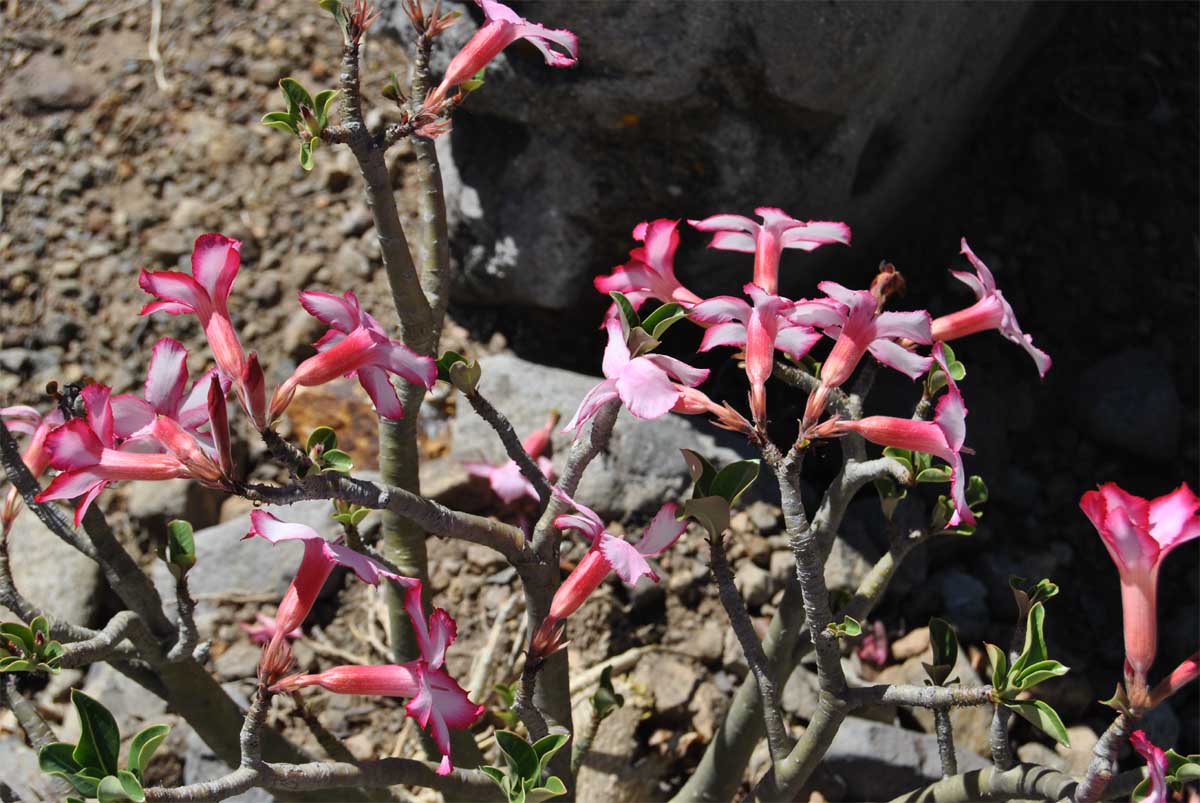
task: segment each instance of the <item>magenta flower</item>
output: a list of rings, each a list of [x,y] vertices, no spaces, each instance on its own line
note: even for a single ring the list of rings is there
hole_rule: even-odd
[[[538,501],[539,497],[537,491],[532,484],[521,472],[516,462],[510,459],[498,466],[481,462],[467,462],[463,464],[471,475],[487,479],[492,490],[506,505],[525,497]],[[554,412],[543,427],[530,434],[522,444],[527,454],[534,459],[539,468],[547,479],[553,482],[554,474],[552,462],[544,454],[551,442],[551,434],[559,416]]]
[[[632,236],[644,245],[630,251],[630,261],[614,269],[612,274],[595,278],[593,284],[600,293],[622,292],[636,311],[650,297],[665,303],[676,302],[688,308],[702,301],[696,294],[680,284],[674,272],[674,257],[679,243],[678,220],[659,219],[640,223],[634,228]],[[609,310],[608,317],[616,316],[615,303]]]
[[[721,296],[703,301],[691,309],[690,318],[709,326],[698,350],[704,352],[719,346],[732,346],[745,348],[747,375],[751,384],[750,399],[751,411],[756,422],[766,421],[765,383],[773,371],[775,350],[779,349],[798,361],[822,338],[814,326],[830,327],[838,325],[842,317],[840,305],[824,300],[794,302],[766,291],[755,283],[747,283],[743,289],[753,302],[753,306],[741,299],[730,296]]]
[[[1184,483],[1171,493],[1149,501],[1126,492],[1113,483],[1106,483],[1097,490],[1084,493],[1079,506],[1098,531],[1119,572],[1121,580],[1126,658],[1126,678],[1131,701],[1140,707],[1146,702],[1147,687],[1146,676],[1154,661],[1157,645],[1157,616],[1156,603],[1158,574],[1163,558],[1179,545],[1200,536],[1200,500]]]
[[[63,424],[64,419],[61,410],[55,409],[43,417],[34,407],[19,405],[0,409],[0,416],[12,432],[29,435],[29,440],[22,455],[22,460],[35,479],[41,476],[50,465],[50,455],[45,446],[46,438],[53,429]],[[0,536],[7,535],[21,508],[19,491],[13,486],[6,496],[3,507],[0,511]]]
[[[1149,708],[1156,707],[1184,686],[1197,679],[1200,674],[1200,651],[1183,661],[1165,678],[1154,687],[1151,697]]]
[[[979,332],[995,329],[1006,338],[1022,347],[1033,359],[1040,374],[1043,378],[1053,363],[1049,355],[1034,346],[1030,335],[1023,333],[1010,305],[996,286],[994,278],[987,266],[975,255],[963,237],[961,241],[961,251],[968,259],[976,271],[976,276],[964,271],[951,271],[952,275],[972,289],[978,301],[969,308],[932,320],[932,336],[935,341],[949,341]]]
[[[307,311],[332,328],[316,343],[318,354],[302,362],[288,379],[276,390],[270,406],[270,421],[279,417],[291,402],[297,387],[321,385],[341,376],[355,375],[372,400],[380,416],[395,420],[403,418],[403,408],[387,374],[396,374],[410,382],[431,388],[437,377],[436,363],[430,358],[418,355],[400,342],[389,339],[381,325],[362,309],[354,293],[348,290],[343,297],[316,291],[308,291],[300,293],[300,302]]]
[[[255,625],[250,625],[239,621],[239,626],[246,632],[251,641],[260,645],[268,645],[279,631],[276,618],[268,616],[260,612],[255,614]],[[282,633],[282,638],[289,640],[295,640],[302,637],[302,632],[298,626],[287,633]]]
[[[143,269],[139,277],[139,287],[161,300],[144,305],[141,315],[162,311],[171,314],[195,313],[204,329],[218,367],[232,381],[241,385],[246,371],[246,356],[235,331],[227,307],[230,292],[239,270],[241,242],[214,232],[197,237],[192,256],[192,275],[176,272],[149,272]]]
[[[559,588],[552,600],[547,620],[542,629],[552,628],[575,611],[612,571],[629,585],[634,586],[643,575],[657,583],[660,579],[645,559],[660,554],[674,544],[687,528],[687,521],[676,520],[678,506],[674,503],[664,504],[635,545],[606,532],[603,522],[594,511],[559,493],[560,498],[569,503],[579,512],[557,516],[555,526],[561,529],[575,529],[591,539],[592,544],[585,556]]]
[[[547,65],[554,67],[569,67],[576,63],[578,52],[578,39],[571,31],[550,29],[538,24],[529,22],[496,0],[475,0],[484,12],[486,22],[450,62],[442,81],[426,98],[423,109],[433,110],[440,106],[452,86],[459,85],[473,77],[510,44],[520,39],[526,39],[541,52]],[[553,49],[550,45],[557,45],[563,52]]]
[[[1149,788],[1148,794],[1141,799],[1141,803],[1166,803],[1168,799],[1168,789],[1166,779],[1169,763],[1164,751],[1151,743],[1143,730],[1137,730],[1129,738],[1130,743],[1139,754],[1147,761]]]
[[[835,243],[850,245],[851,231],[845,223],[828,221],[798,221],[777,208],[761,207],[754,210],[763,220],[762,225],[744,216],[728,214],[715,215],[703,220],[688,220],[692,226],[702,231],[715,233],[710,243],[710,248],[755,254],[754,275],[753,282],[771,295],[777,292],[779,263],[784,248],[812,251],[823,245]]]
[[[604,324],[608,335],[608,343],[604,354],[602,366],[605,379],[586,394],[574,416],[562,432],[579,431],[583,424],[594,416],[604,404],[618,397],[635,417],[647,420],[656,419],[670,411],[680,398],[681,392],[675,382],[694,388],[707,378],[709,371],[705,369],[696,369],[676,359],[663,355],[651,354],[631,358],[619,320],[611,319]]]
[[[943,351],[940,344],[934,348],[934,356],[942,367],[948,382],[947,392],[937,403],[933,422],[886,416],[871,416],[856,420],[837,420],[830,427],[835,432],[856,432],[872,443],[931,454],[949,463],[951,471],[951,496],[955,509],[949,524],[956,527],[961,521],[974,526],[976,520],[965,499],[965,476],[961,453],[964,449],[966,408],[956,384],[946,367]]]

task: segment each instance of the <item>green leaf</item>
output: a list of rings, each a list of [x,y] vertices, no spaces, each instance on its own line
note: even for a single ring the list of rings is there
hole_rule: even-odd
[[[620,315],[624,333],[627,338],[630,331],[635,328],[641,327],[641,321],[633,307],[624,294],[617,291],[613,291],[609,293],[617,307]]]
[[[289,112],[277,112],[266,113],[261,119],[261,123],[270,127],[285,131],[295,135],[299,135],[299,130],[295,121]]]
[[[38,615],[31,621],[29,626],[31,631],[35,637],[35,645],[38,640],[36,636],[40,635],[43,643],[49,639],[50,635],[50,628],[49,623],[45,616]]]
[[[826,629],[830,630],[836,635],[840,637],[856,637],[862,634],[861,624],[855,619],[847,615],[841,623],[830,623]]]
[[[114,717],[102,704],[77,689],[71,689],[71,699],[79,715],[81,726],[81,735],[73,753],[73,758],[83,768],[94,768],[108,775],[112,775],[117,771],[120,742],[120,734]]]
[[[467,359],[462,355],[452,350],[448,350],[437,359],[436,363],[438,371],[438,379],[443,381],[450,382],[450,377],[449,370],[452,365],[459,362],[466,363]]]
[[[455,362],[449,366],[448,371],[450,382],[461,392],[469,394],[475,392],[481,376],[481,367],[477,361]]]
[[[1119,713],[1127,715],[1131,715],[1130,706],[1126,693],[1122,684],[1118,680],[1113,694],[1109,699],[1098,701],[1103,705],[1108,706]]]
[[[932,466],[932,457],[930,454],[921,452],[913,452],[913,470],[915,474],[919,475]]]
[[[495,735],[498,746],[508,762],[511,769],[511,773],[520,779],[535,783],[540,779],[540,764],[538,756],[532,747],[523,739],[516,734],[508,731],[497,731]]]
[[[166,561],[173,574],[177,579],[191,569],[196,564],[196,557],[193,528],[190,523],[184,520],[174,519],[169,522],[167,528]]]
[[[479,70],[473,77],[465,81],[459,85],[461,90],[466,93],[474,92],[484,85],[485,81],[485,77],[486,67]]]
[[[368,508],[359,508],[351,513],[350,525],[357,526],[370,514],[371,510]]]
[[[314,166],[314,162],[312,152],[312,143],[317,140],[307,140],[301,144],[299,158],[302,169],[306,171],[311,171]]]
[[[540,778],[545,769],[547,763],[569,740],[569,735],[565,733],[552,733],[538,740],[531,745],[538,758],[538,775],[535,781]]]
[[[913,452],[896,447],[886,447],[883,451],[883,455],[899,462],[911,473],[913,472]]]
[[[1181,784],[1195,781],[1200,779],[1200,764],[1191,762],[1187,762],[1172,774],[1174,782]]]
[[[602,721],[614,711],[624,705],[625,700],[622,694],[617,693],[612,683],[612,665],[605,667],[602,671],[597,690],[591,697],[593,708],[598,721]]]
[[[515,689],[512,684],[496,683],[493,687],[504,706],[508,708],[512,707],[515,701]]]
[[[1065,747],[1070,747],[1070,742],[1066,729],[1058,715],[1051,706],[1040,700],[1026,700],[1022,701],[1008,700],[1003,704],[1013,710],[1036,727],[1049,735]]]
[[[144,791],[139,779],[130,772],[125,770],[119,770],[116,777],[123,796],[117,799],[123,800],[134,801],[134,803],[142,803],[145,799]]]
[[[1046,680],[1068,674],[1069,668],[1055,660],[1046,660],[1038,663],[1026,666],[1012,684],[1024,690],[1030,689]]]
[[[318,122],[319,126],[322,130],[326,127],[328,120],[328,110],[333,101],[339,93],[338,90],[327,89],[318,92],[314,99],[314,109]]]
[[[728,501],[724,497],[712,495],[698,498],[693,498],[685,502],[681,509],[682,514],[694,518],[714,537],[720,537],[730,525],[730,509]]]
[[[131,799],[126,794],[124,786],[116,775],[108,775],[101,780],[97,788],[97,797],[100,803],[122,803]]]
[[[992,685],[998,695],[1007,690],[1008,667],[1007,653],[1001,648],[995,644],[985,643],[986,651],[988,655],[991,668]]]
[[[478,769],[490,778],[503,789],[505,789],[505,773],[501,768],[489,765],[485,766],[480,766]]]
[[[0,625],[0,635],[12,641],[21,646],[25,655],[36,655],[37,645],[32,629],[22,623],[14,622],[6,622]]]
[[[686,316],[686,311],[680,304],[672,302],[661,305],[646,317],[641,323],[641,327],[655,339],[659,339],[672,325]]]
[[[693,497],[700,497],[709,496],[712,482],[717,473],[715,466],[701,454],[693,450],[685,448],[680,450],[684,458],[693,481]]]
[[[929,631],[934,665],[954,667],[957,662],[959,647],[955,631],[948,621],[935,617],[929,621]]]
[[[337,449],[333,449],[325,452],[321,455],[322,471],[332,471],[342,473],[349,473],[353,467],[352,458],[345,452]]]
[[[74,758],[72,754],[75,746],[69,743],[57,742],[45,746],[38,751],[38,763],[40,771],[50,774],[59,774],[64,776],[75,773],[81,769],[80,765]]]
[[[336,449],[338,441],[335,430],[327,426],[317,426],[309,435],[306,441],[305,452],[312,452],[315,448],[320,447],[322,451]]]
[[[885,518],[891,522],[899,504],[907,495],[907,489],[900,488],[889,478],[882,478],[874,481],[874,485],[880,500],[881,510]]]
[[[170,727],[164,724],[155,724],[147,727],[138,732],[132,739],[129,745],[127,757],[127,768],[139,779],[143,778],[145,769],[157,749],[169,733]]]
[[[29,672],[36,671],[37,667],[36,663],[25,658],[11,657],[0,660],[0,672]]]
[[[718,471],[711,484],[709,491],[711,495],[720,496],[726,499],[731,506],[736,503],[737,499],[751,486],[760,473],[760,459],[742,460],[726,465]]]
[[[89,770],[83,770],[70,775],[61,775],[85,798],[92,798],[97,796],[97,789],[100,779],[99,774],[89,774]]]
[[[969,508],[974,511],[976,507],[982,505],[988,501],[989,495],[987,487],[983,479],[977,475],[971,475],[968,479],[965,490],[965,498]],[[1056,589],[1054,593],[1058,593]]]
[[[315,108],[314,101],[305,88],[297,81],[290,77],[285,77],[279,81],[280,88],[289,105],[289,115],[294,109],[298,119],[300,106],[305,106],[311,110]]]
[[[565,795],[567,791],[565,786],[561,779],[556,776],[549,776],[542,786],[528,791],[526,799],[529,801],[540,802],[558,796]]]
[[[928,676],[929,680],[925,681],[927,685],[942,686],[947,685],[947,681],[954,668],[954,665],[934,665],[922,662],[922,666]]]
[[[923,469],[915,478],[917,483],[947,483],[951,481],[951,473],[950,468],[939,466]]]
[[[1011,680],[1019,676],[1025,667],[1047,660],[1048,654],[1043,632],[1045,612],[1044,607],[1041,603],[1035,603],[1031,607],[1027,618],[1025,640],[1022,652],[1014,662],[1009,674]]]

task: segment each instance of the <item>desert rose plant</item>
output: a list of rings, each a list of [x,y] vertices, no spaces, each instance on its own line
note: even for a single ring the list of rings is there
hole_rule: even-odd
[[[1083,778],[1014,760],[1010,731],[1014,713],[1065,745],[1067,728],[1036,687],[1070,670],[1051,656],[1044,625],[1056,584],[1012,584],[1019,611],[1010,645],[985,645],[990,665],[986,685],[961,686],[952,675],[960,651],[950,612],[930,623],[932,658],[924,685],[856,684],[843,670],[844,653],[883,663],[887,636],[880,623],[863,628],[906,555],[921,543],[973,532],[989,498],[985,483],[967,469],[971,438],[964,380],[971,335],[995,330],[1024,349],[1044,377],[1052,361],[1021,328],[988,268],[962,239],[961,252],[974,272],[952,271],[976,296],[974,304],[936,318],[925,309],[894,309],[904,278],[887,264],[867,289],[822,280],[818,299],[780,296],[779,270],[815,249],[851,246],[851,227],[843,221],[804,220],[773,206],[686,221],[716,249],[746,254],[746,284],[708,299],[685,287],[676,275],[682,220],[629,221],[635,243],[628,260],[594,283],[610,300],[599,380],[560,429],[558,411],[523,440],[485,395],[489,379],[476,362],[438,348],[452,274],[435,138],[450,130],[455,110],[485,85],[487,63],[516,41],[533,45],[550,68],[572,67],[580,57],[576,34],[525,19],[498,1],[478,0],[485,21],[437,78],[430,70],[431,49],[457,16],[405,0],[415,39],[410,82],[387,87],[400,121],[368,128],[359,73],[361,42],[379,13],[365,0],[320,0],[323,15],[344,42],[339,86],[312,93],[290,77],[280,82],[287,109],[267,112],[262,122],[295,138],[305,170],[332,147],[347,147],[359,166],[400,327],[389,331],[347,287],[298,288],[298,308],[328,327],[312,355],[271,388],[273,355],[246,350],[234,322],[242,244],[217,232],[197,238],[189,272],[143,269],[137,283],[149,296],[141,314],[195,315],[215,361],[192,379],[185,344],[162,337],[147,356],[144,392],[117,396],[98,382],[62,389],[53,406],[0,408],[0,451],[11,488],[0,512],[5,535],[18,515],[35,515],[58,537],[99,564],[125,607],[97,631],[44,615],[16,586],[0,543],[0,602],[21,620],[0,625],[1,698],[22,725],[59,797],[78,799],[181,801],[225,799],[254,788],[318,799],[391,799],[387,786],[427,787],[455,800],[567,798],[602,722],[622,701],[609,666],[589,681],[596,690],[578,718],[572,707],[572,683],[592,670],[570,665],[567,646],[577,611],[613,575],[627,585],[664,580],[659,558],[692,526],[707,539],[711,576],[750,672],[676,800],[727,800],[737,796],[755,747],[765,739],[769,761],[748,787],[755,800],[793,800],[811,778],[848,714],[879,703],[932,710],[944,778],[905,799],[1014,799],[1096,801],[1134,791],[1161,802],[1200,773],[1200,757],[1165,751],[1137,728],[1140,719],[1198,676],[1197,656],[1156,677],[1158,572],[1169,551],[1200,534],[1200,500],[1187,485],[1149,502],[1106,483],[1079,502],[1121,575],[1126,661],[1114,671],[1113,718]],[[99,496],[112,483],[183,478],[284,512],[252,511],[245,535],[257,549],[294,541],[304,549],[284,597],[243,629],[260,648],[255,694],[245,710],[215,681],[188,584],[199,536],[186,521],[172,521],[159,552],[176,584],[170,607],[108,525]],[[520,580],[526,617],[522,672],[505,688],[509,709],[486,719],[487,701],[446,668],[459,629],[454,614],[429,598],[428,536],[457,539],[497,552]],[[758,457],[719,466],[686,443],[677,444],[693,483],[686,498],[665,499],[628,539],[614,533],[580,493],[580,481],[622,418],[628,427],[673,414],[696,416],[738,435]],[[58,742],[27,694],[22,678],[105,661],[165,700],[233,770],[197,783],[170,787],[148,784],[145,771],[167,728],[156,724],[133,736],[123,761],[116,721],[100,701],[77,691],[71,697],[83,726],[77,743]],[[468,465],[499,501],[495,518],[454,510],[420,495],[416,425],[426,392],[446,382],[496,431],[508,461]],[[387,589],[390,662],[298,671],[294,655],[325,582],[339,566],[366,584]],[[756,482],[776,487],[795,565],[764,638],[753,624],[726,551],[730,517]],[[294,443],[277,428],[288,409],[305,403],[298,390],[349,378],[362,385],[379,418],[382,481],[361,480],[329,427]],[[358,759],[305,708],[306,696],[396,697],[427,738],[425,755]],[[851,500],[873,493],[892,526],[891,544],[848,599],[833,598],[823,571]],[[696,326],[702,351],[726,354],[746,394],[716,402],[704,388],[710,372],[659,351],[674,325]],[[959,773],[950,710],[973,705],[991,710],[991,767]],[[384,154],[402,140],[413,146],[421,208],[412,227],[402,227]],[[241,412],[286,480],[251,482],[234,458],[230,406]],[[803,729],[794,729],[780,706],[781,686],[794,667],[809,656],[816,664],[818,705]],[[868,411],[867,400],[880,365],[912,381],[912,414],[892,417]],[[828,442],[841,447],[841,467],[813,506],[802,500],[800,474],[807,453]],[[329,758],[313,758],[266,724],[273,699],[298,711]],[[325,499],[344,534],[334,541],[287,517],[287,504]],[[767,384],[786,386],[804,414],[792,421],[769,408]],[[1115,761],[1127,741],[1148,767],[1118,774]],[[357,526],[374,510],[382,514],[382,536],[366,543]],[[559,568],[569,538],[587,547],[570,571]],[[547,457],[555,441],[570,451],[557,475]],[[924,485],[944,492],[921,500]]]

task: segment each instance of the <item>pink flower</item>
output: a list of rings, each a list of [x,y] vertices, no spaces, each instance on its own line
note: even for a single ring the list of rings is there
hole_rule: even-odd
[[[1129,741],[1134,748],[1147,762],[1149,786],[1149,792],[1146,797],[1142,798],[1141,803],[1166,803],[1168,796],[1168,791],[1166,779],[1169,764],[1165,752],[1150,742],[1144,731],[1138,730],[1131,735]]]
[[[506,504],[510,504],[525,496],[536,501],[540,499],[534,485],[522,474],[516,462],[510,459],[498,466],[480,462],[468,462],[464,464],[470,475],[486,478],[493,492]],[[553,481],[553,466],[551,461],[543,455],[550,445],[550,437],[559,416],[554,412],[543,427],[530,434],[522,444],[527,454],[534,459],[542,473],[548,480]]]
[[[163,337],[154,345],[144,385],[143,398],[128,394],[113,396],[110,401],[114,418],[114,435],[123,441],[126,449],[131,451],[136,443],[139,451],[162,450],[151,434],[156,417],[160,415],[176,420],[187,432],[211,447],[211,435],[200,431],[209,424],[208,396],[212,379],[219,376],[221,392],[227,392],[231,381],[215,368],[202,375],[187,389],[188,372],[186,364],[188,352],[182,344],[170,337]]]
[[[450,62],[440,85],[426,97],[424,109],[433,110],[440,105],[451,87],[469,80],[510,44],[519,39],[526,39],[541,52],[547,65],[554,67],[569,67],[576,63],[578,52],[578,39],[571,31],[550,29],[538,24],[529,22],[496,0],[475,0],[484,12],[486,22]],[[557,45],[564,53],[552,49],[551,44]]]
[[[672,412],[687,415],[713,414],[716,418],[715,424],[722,428],[749,436],[754,432],[752,425],[726,402],[721,405],[717,404],[703,392],[693,388],[675,385],[680,392],[680,398],[672,408]]]
[[[1156,601],[1158,572],[1164,558],[1177,546],[1200,536],[1200,500],[1184,483],[1171,493],[1149,501],[1125,492],[1113,483],[1106,483],[1097,490],[1085,493],[1080,501],[1080,508],[1096,528],[1119,571],[1121,578],[1126,658],[1126,673],[1131,701],[1140,706],[1145,703],[1146,676],[1154,661],[1157,644],[1157,624]]]
[[[254,626],[242,622],[238,625],[247,633],[251,641],[260,645],[267,645],[279,631],[276,618],[260,613],[256,613]],[[294,640],[302,637],[302,632],[298,626],[290,631],[282,634],[282,638],[289,640]]]
[[[619,321],[610,318],[605,325],[609,339],[601,365],[606,379],[588,392],[563,432],[577,431],[606,403],[618,397],[635,417],[650,420],[663,416],[678,402],[681,393],[674,381],[693,388],[703,382],[709,374],[708,370],[694,368],[676,359],[663,355],[651,354],[632,358]]]
[[[1200,651],[1182,662],[1165,678],[1156,685],[1151,695],[1150,708],[1155,707],[1186,685],[1200,677]]]
[[[835,343],[821,370],[821,387],[809,396],[804,417],[805,428],[815,424],[824,408],[829,390],[840,386],[850,378],[861,359],[868,351],[880,362],[914,379],[926,374],[932,358],[917,355],[895,341],[902,338],[921,344],[932,343],[928,312],[877,312],[877,298],[869,291],[853,291],[828,280],[817,285],[821,290],[844,306],[839,324],[825,329],[826,334],[835,338]]]
[[[418,355],[400,342],[389,339],[381,325],[362,309],[354,292],[347,291],[342,298],[325,292],[307,291],[300,294],[300,302],[307,311],[332,328],[316,344],[319,354],[303,361],[275,392],[270,409],[270,420],[276,419],[289,405],[298,386],[318,386],[341,376],[355,375],[372,400],[380,416],[395,420],[403,418],[403,409],[388,374],[396,374],[411,382],[431,388],[437,377],[436,363],[430,358]]]
[[[736,251],[755,254],[754,275],[753,282],[771,295],[777,292],[779,262],[784,248],[812,251],[825,244],[839,243],[845,245],[850,245],[851,233],[846,223],[826,221],[798,221],[777,208],[759,207],[754,212],[763,219],[762,225],[744,216],[728,214],[717,215],[701,220],[689,220],[690,225],[702,231],[715,232],[709,248]]]
[[[840,305],[823,300],[794,302],[768,292],[756,283],[747,283],[742,290],[752,299],[753,306],[735,297],[721,296],[703,301],[691,309],[690,318],[709,325],[699,348],[703,352],[719,346],[736,346],[745,348],[747,375],[751,384],[750,403],[754,420],[761,423],[766,420],[765,384],[773,370],[775,349],[781,350],[798,360],[809,352],[822,336],[813,326],[837,326],[842,318]]]
[[[935,341],[949,341],[979,332],[996,329],[1006,338],[1022,347],[1033,359],[1040,375],[1044,377],[1053,362],[1048,355],[1034,346],[1031,336],[1023,333],[1008,302],[997,288],[990,269],[973,253],[964,237],[961,241],[961,251],[975,268],[977,276],[972,276],[969,272],[951,271],[954,276],[972,289],[978,301],[970,307],[932,321],[932,336]]]
[[[939,343],[934,350],[934,356],[945,371],[948,383],[947,391],[937,404],[933,421],[924,421],[888,416],[871,416],[856,420],[837,420],[831,427],[834,432],[855,432],[873,443],[932,454],[949,463],[951,471],[951,496],[956,510],[948,524],[956,527],[961,521],[973,526],[976,520],[965,499],[965,479],[961,453],[964,449],[966,408],[956,384],[946,368],[942,349]]]
[[[141,288],[161,300],[144,305],[141,315],[162,311],[171,314],[195,313],[204,329],[218,367],[230,381],[238,384],[239,396],[248,413],[252,413],[242,391],[246,368],[246,356],[235,331],[227,307],[230,290],[239,270],[241,242],[214,232],[197,237],[192,256],[192,275],[176,272],[149,272],[143,269],[138,277]]]
[[[887,662],[889,655],[889,642],[884,624],[881,620],[876,620],[872,624],[855,651],[861,660],[877,668],[882,668]]]
[[[674,272],[674,257],[679,243],[678,220],[658,219],[653,221],[638,223],[631,236],[645,245],[629,251],[630,261],[614,269],[612,274],[594,278],[594,287],[602,293],[621,292],[637,311],[649,297],[665,303],[675,302],[689,308],[702,300],[679,282]],[[609,310],[608,317],[616,316],[615,303]]]
[[[585,556],[559,588],[552,600],[547,622],[542,627],[553,627],[574,612],[611,572],[615,572],[627,585],[634,586],[643,575],[657,583],[660,579],[645,559],[660,554],[674,544],[686,529],[688,522],[675,519],[679,507],[674,503],[664,504],[635,545],[606,532],[603,522],[594,511],[560,494],[560,498],[570,503],[579,512],[557,516],[555,526],[561,529],[576,529],[593,541]]]
[[[0,409],[0,415],[12,432],[27,434],[30,438],[22,455],[22,460],[35,479],[41,476],[50,465],[50,455],[45,446],[46,439],[52,430],[62,424],[64,419],[61,410],[55,409],[43,417],[35,408],[19,405]],[[20,511],[20,495],[15,487],[9,490],[0,513],[0,536],[7,534]]]
[[[109,387],[91,384],[82,392],[89,419],[73,419],[49,434],[45,442],[51,466],[62,471],[36,498],[38,502],[83,497],[76,508],[75,525],[79,525],[88,507],[109,482],[123,480],[162,480],[176,478],[193,478],[210,487],[225,488],[229,477],[222,466],[204,451],[193,436],[172,419],[157,415],[151,430],[152,439],[166,448],[168,455],[127,450],[116,445],[112,407],[109,402]],[[209,410],[220,419],[224,410],[224,397],[218,393],[219,410]]]
[[[410,698],[405,707],[407,714],[415,719],[421,727],[428,729],[443,755],[437,773],[444,776],[452,771],[449,728],[464,729],[474,723],[483,712],[484,706],[472,702],[463,688],[443,669],[430,667],[425,661],[419,660],[400,665],[354,666],[338,666],[317,674],[304,674],[287,677],[271,686],[271,691],[290,692],[309,686],[318,686],[339,694],[379,695]]]

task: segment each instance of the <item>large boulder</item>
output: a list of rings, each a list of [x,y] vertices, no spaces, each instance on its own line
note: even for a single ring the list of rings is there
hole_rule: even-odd
[[[88,626],[94,625],[104,586],[99,565],[57,537],[30,511],[22,510],[8,535],[8,550],[14,585],[29,601],[52,616],[77,625]],[[0,621],[13,621],[18,617],[0,606]]]
[[[491,304],[509,302],[555,310],[571,308],[590,291],[590,278],[624,261],[634,224],[654,217],[693,218],[727,212],[749,214],[756,205],[780,206],[800,218],[845,219],[853,226],[857,253],[879,256],[869,245],[909,193],[942,162],[1014,53],[1037,39],[1031,34],[1048,27],[1029,4],[770,3],[696,2],[513,2],[516,11],[534,21],[579,34],[580,59],[574,69],[550,69],[529,43],[511,45],[487,70],[486,83],[455,115],[453,134],[440,141],[450,212],[460,229],[452,239],[463,270],[459,298]],[[699,293],[730,292],[746,281],[746,256],[694,249],[681,261],[679,275]],[[449,3],[445,7],[466,12],[442,39],[433,64],[438,75],[483,19],[474,3]],[[382,27],[412,38],[400,2],[387,7]],[[826,249],[795,261],[813,268],[841,249]]]

